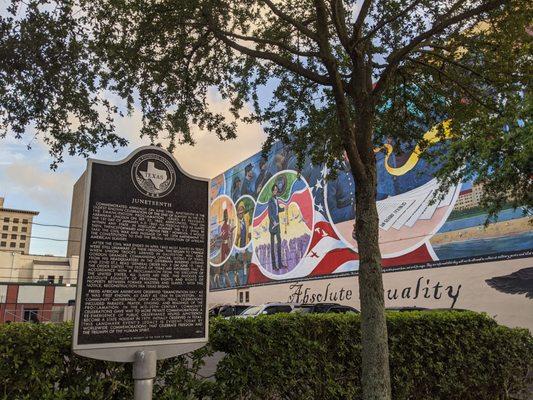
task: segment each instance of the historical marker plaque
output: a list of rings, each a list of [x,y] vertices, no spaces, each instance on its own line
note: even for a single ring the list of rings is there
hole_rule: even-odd
[[[113,359],[108,354],[102,353],[102,349],[131,347],[142,348],[149,346],[202,342],[207,341],[207,330],[208,234],[209,180],[195,178],[183,172],[171,154],[157,147],[145,147],[135,151],[126,159],[117,163],[89,160],[86,178],[85,210],[76,305],[76,314],[72,349],[80,354],[92,356],[87,350],[100,349],[96,358]],[[128,356],[114,357],[124,360],[133,356],[132,351]]]

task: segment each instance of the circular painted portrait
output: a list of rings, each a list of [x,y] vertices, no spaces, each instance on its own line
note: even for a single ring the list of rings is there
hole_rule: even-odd
[[[314,220],[314,204],[312,194],[306,181],[294,171],[281,171],[276,174],[265,184],[258,197],[254,212],[253,223],[253,236],[254,251],[260,270],[264,275],[273,279],[286,279],[296,274],[300,262],[307,252],[311,239]]]
[[[225,263],[229,257],[235,241],[235,233],[237,222],[235,206],[230,197],[223,195],[218,197],[211,203],[210,214],[210,263],[214,266],[219,266]]]
[[[235,239],[235,246],[239,249],[245,249],[251,243],[252,233],[252,221],[255,205],[254,199],[248,195],[240,197],[236,204],[236,213],[237,217]]]

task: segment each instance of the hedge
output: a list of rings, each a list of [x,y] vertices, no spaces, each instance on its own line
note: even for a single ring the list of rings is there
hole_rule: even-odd
[[[71,400],[82,399],[86,400],[129,399],[133,398],[132,363],[116,363],[90,359],[73,355],[71,351],[71,335],[73,326],[71,323],[55,324],[11,323],[0,325],[0,383],[1,387],[0,398],[4,400],[66,399]],[[209,348],[204,348],[192,354],[158,362],[158,376],[154,386],[155,399],[167,400],[175,400],[204,398],[209,392],[210,383],[201,381],[195,377],[204,356],[209,353]]]
[[[215,319],[211,322],[210,345],[192,354],[160,362],[157,377],[154,399],[360,399],[360,327],[358,315],[309,315],[280,314],[249,319]],[[500,326],[486,315],[469,312],[409,312],[388,314],[391,373],[394,399],[403,400],[506,399],[525,398],[528,385],[532,383],[527,377],[533,366],[533,338],[527,330]],[[126,399],[132,397],[131,365],[86,359],[72,355],[70,349],[72,324],[11,324],[0,326],[0,369],[1,399]],[[197,374],[204,357],[213,351],[222,351],[227,354],[219,363],[214,382],[201,379]]]
[[[211,344],[216,348],[229,354],[218,365],[217,378],[224,398],[284,399],[361,399],[360,372],[361,352],[359,315],[323,315],[281,316],[241,320],[216,320]],[[390,313],[387,320],[389,335],[391,375],[394,399],[417,400],[440,399],[444,400],[495,399],[510,399],[526,392],[528,383],[528,371],[533,365],[533,338],[527,330],[502,327],[486,315],[469,312],[411,312],[407,313]]]

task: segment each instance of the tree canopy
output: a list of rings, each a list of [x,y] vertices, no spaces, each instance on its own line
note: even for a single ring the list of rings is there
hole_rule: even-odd
[[[431,152],[431,159],[443,165],[441,177],[446,185],[472,175],[485,182],[497,204],[502,201],[501,186],[508,186],[518,203],[531,205],[531,80],[531,36],[532,6],[528,1],[400,0],[394,1],[292,0],[282,1],[262,0],[230,1],[225,0],[143,1],[32,0],[27,2],[13,0],[0,20],[0,112],[2,135],[13,134],[21,138],[30,126],[47,142],[55,159],[61,161],[64,153],[86,155],[105,145],[120,146],[127,142],[113,129],[116,117],[140,107],[143,121],[142,133],[155,141],[164,136],[174,145],[194,142],[191,125],[212,131],[223,140],[236,137],[236,120],[258,121],[269,135],[266,147],[277,139],[289,144],[302,156],[309,153],[315,162],[325,162],[332,168],[350,140],[377,147],[391,140],[397,151],[410,150],[426,130],[446,118],[452,120],[454,135],[441,152]],[[216,91],[231,103],[232,120],[210,109],[209,91]],[[357,134],[357,122],[372,106],[376,109],[371,139]],[[338,120],[339,102],[344,105],[345,123]],[[124,102],[110,102],[115,95]]]

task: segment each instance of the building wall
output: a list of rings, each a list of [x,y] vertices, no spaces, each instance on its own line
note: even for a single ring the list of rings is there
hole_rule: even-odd
[[[258,153],[211,179],[210,240],[210,285],[214,289],[257,285],[273,281],[322,278],[339,273],[357,273],[359,266],[358,244],[353,236],[356,184],[346,162],[339,160],[337,175],[334,179],[328,175],[328,167],[305,160],[303,169],[297,173],[297,158],[290,148],[275,142],[267,156]],[[460,263],[466,264],[481,257],[488,262],[505,257],[526,257],[533,253],[533,231],[528,217],[524,217],[523,206],[516,209],[506,205],[498,214],[496,221],[485,225],[490,213],[479,205],[484,188],[471,181],[449,187],[440,197],[434,198],[440,185],[436,177],[438,164],[419,157],[415,152],[386,155],[376,152],[377,186],[377,207],[379,222],[379,238],[383,270],[391,270],[435,267]]]
[[[28,322],[30,314],[34,314],[37,318],[39,322],[61,322],[68,318],[72,314],[67,301],[75,299],[75,294],[76,288],[73,286],[62,286],[38,284],[15,284],[4,284],[0,285],[0,323],[9,322]]]
[[[34,255],[29,255],[11,252],[0,252],[0,282],[5,283],[11,283],[15,282],[24,283],[36,283],[40,281],[45,281],[51,283],[76,284],[78,268],[78,257],[65,257]]]
[[[4,199],[1,197],[0,206],[0,251],[20,252],[28,255],[30,247],[33,217],[39,214],[37,212],[12,209],[3,207]]]
[[[85,171],[75,184],[73,188],[71,211],[69,235],[69,240],[67,248],[67,257],[80,255],[81,239],[82,234],[83,216],[85,193],[85,178],[86,174]]]
[[[532,258],[518,259],[433,268],[383,273],[386,307],[413,306],[431,308],[447,308],[466,309],[485,313],[494,317],[499,323],[513,327],[524,327],[533,331],[533,290],[531,284],[533,277]],[[296,281],[237,289],[218,290],[209,292],[209,305],[239,302],[241,292],[249,292],[249,304],[257,305],[262,303],[276,301],[300,303],[335,302],[359,308],[358,276],[347,276],[334,278]]]

